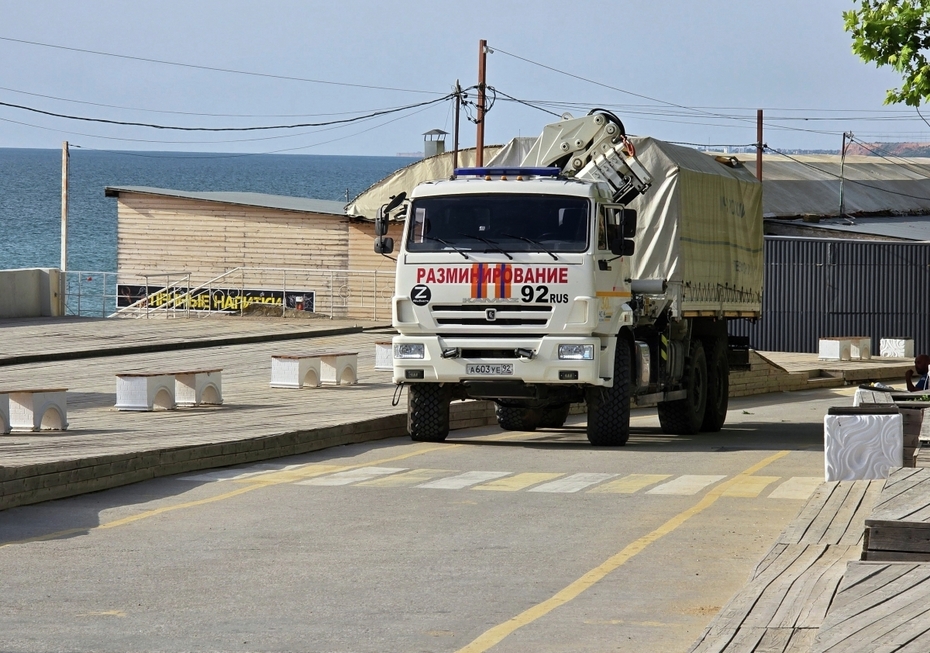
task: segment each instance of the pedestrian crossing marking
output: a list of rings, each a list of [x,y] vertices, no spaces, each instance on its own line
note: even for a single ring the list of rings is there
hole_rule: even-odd
[[[807,500],[820,485],[823,481],[823,477],[793,477],[788,479],[777,487],[769,496],[769,498],[779,499]]]
[[[518,491],[540,483],[564,476],[564,473],[523,473],[496,480],[471,488],[477,490],[506,491]]]
[[[335,486],[348,485],[366,481],[379,476],[394,474],[408,470],[405,468],[376,467],[364,467],[320,477],[313,478],[297,482],[296,485],[329,486]]]
[[[192,475],[180,477],[176,480],[197,482],[206,481],[236,481],[248,479],[261,475],[293,469],[302,466],[297,465],[267,464],[267,463],[244,467],[223,469]],[[339,469],[339,466],[331,465],[328,468]]]
[[[710,485],[716,483],[725,478],[725,475],[683,475],[647,491],[646,494],[677,495],[693,495]]]
[[[567,477],[552,481],[529,489],[528,492],[556,493],[574,493],[593,485],[617,476],[617,474],[595,473],[577,473]]]
[[[631,474],[624,477],[596,487],[588,491],[588,493],[610,493],[631,494],[650,485],[653,485],[671,477],[671,474]]]
[[[420,469],[415,469],[362,482],[356,484],[359,486],[372,487],[408,487],[424,483],[444,474],[452,473],[457,470],[433,469],[424,468]]]
[[[474,485],[510,475],[513,472],[472,471],[418,485],[416,487],[420,488],[437,489],[462,489],[470,487]]]
[[[589,472],[566,475],[560,472],[498,472],[481,471],[463,472],[456,470],[426,468],[364,467],[346,470],[347,465],[317,463],[293,464],[260,463],[241,467],[221,469],[179,477],[175,480],[194,482],[220,482],[263,483],[273,480],[277,483],[318,486],[413,487],[435,489],[470,489],[492,491],[555,493],[575,493],[586,489],[586,493],[603,494],[633,494],[667,479],[671,480],[646,490],[645,494],[668,495],[693,495],[727,477],[723,475],[684,475],[673,478],[671,474],[654,474],[636,473],[617,478],[618,474]],[[822,477],[791,477],[783,480],[766,498],[779,500],[807,500],[822,482]],[[738,498],[757,498],[771,485],[783,479],[776,476],[750,476],[741,479],[725,490],[722,496]]]
[[[752,475],[740,478],[723,492],[722,496],[728,497],[749,498],[753,498],[758,497],[765,488],[772,483],[778,481],[780,477],[772,476],[758,476]]]

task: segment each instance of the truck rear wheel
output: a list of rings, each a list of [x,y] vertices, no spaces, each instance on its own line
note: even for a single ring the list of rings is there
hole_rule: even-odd
[[[498,404],[496,408],[496,417],[499,425],[502,429],[512,431],[534,431],[540,424],[540,410],[531,408],[505,406]]]
[[[558,428],[562,427],[567,419],[570,409],[570,403],[559,405],[549,406],[541,410],[541,414],[540,418],[539,427],[544,428]]]
[[[694,435],[700,431],[704,418],[707,403],[708,381],[706,358],[703,346],[699,339],[692,340],[686,367],[685,377],[682,381],[682,386],[687,392],[687,397],[679,400],[658,403],[658,416],[663,433],[679,435]]]
[[[586,393],[587,413],[587,436],[591,444],[597,446],[623,446],[627,441],[629,436],[631,373],[632,363],[629,341],[624,337],[619,337],[616,345],[612,388],[589,388]]]
[[[435,383],[408,384],[408,431],[412,439],[416,441],[435,442],[444,441],[448,435],[450,426],[449,414],[450,410],[451,394],[448,389]]]
[[[716,432],[720,431],[725,421],[728,407],[729,387],[729,370],[726,338],[716,338],[706,341],[706,349],[711,352],[707,367],[708,388],[706,407],[700,431],[711,432]]]

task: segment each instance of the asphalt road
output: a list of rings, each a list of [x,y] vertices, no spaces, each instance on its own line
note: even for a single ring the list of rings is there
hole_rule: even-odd
[[[349,652],[686,651],[723,604],[744,584],[754,566],[823,478],[822,420],[828,406],[850,404],[851,389],[749,397],[733,401],[722,433],[679,438],[661,435],[654,410],[634,411],[632,438],[624,449],[594,449],[587,444],[579,417],[560,429],[515,434],[489,428],[455,432],[446,444],[426,444],[397,439],[339,448],[259,465],[165,478],[114,490],[0,512],[0,651],[284,651]]]

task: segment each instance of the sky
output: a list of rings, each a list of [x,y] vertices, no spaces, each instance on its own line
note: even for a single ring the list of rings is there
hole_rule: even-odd
[[[845,131],[864,141],[930,141],[930,128],[909,107],[883,105],[885,92],[900,82],[894,72],[861,62],[851,51],[851,39],[843,29],[842,12],[855,6],[851,0],[563,0],[464,0],[327,0],[201,0],[142,2],[94,0],[0,0],[0,148],[60,148],[63,140],[87,149],[366,155],[422,152],[424,131],[445,129],[447,150],[453,146],[454,104],[449,98],[457,79],[465,90],[477,83],[480,39],[488,42],[487,82],[497,96],[485,119],[485,144],[503,143],[515,136],[534,136],[565,112],[579,116],[598,106],[620,116],[629,133],[696,145],[736,146],[756,143],[756,109],[765,111],[765,142],[774,150],[839,149]],[[241,131],[187,131],[105,123],[100,120],[203,129],[273,127],[350,120],[340,124]],[[462,108],[460,145],[466,148],[476,143],[473,105]],[[472,88],[465,102],[477,100]]]

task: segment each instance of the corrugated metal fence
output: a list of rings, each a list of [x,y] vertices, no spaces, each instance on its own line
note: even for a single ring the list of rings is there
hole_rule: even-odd
[[[881,338],[914,338],[916,353],[930,351],[930,243],[907,243],[773,237],[764,238],[765,265],[762,319],[755,324],[745,320],[730,321],[730,335],[749,337],[752,348],[764,351],[818,352],[818,338],[834,336],[872,336],[872,351],[877,355]]]

